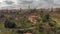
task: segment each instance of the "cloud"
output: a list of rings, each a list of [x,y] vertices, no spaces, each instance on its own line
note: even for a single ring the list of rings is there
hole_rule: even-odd
[[[60,0],[54,0],[55,5],[56,4],[60,4]]]
[[[4,6],[8,7],[6,6],[10,7],[13,6],[11,7],[16,6],[16,8],[20,7],[21,8],[27,8],[29,4],[31,7],[32,8],[48,8],[55,7],[53,8],[58,7],[60,7],[60,0],[7,0],[11,2],[6,2],[6,4],[2,1],[6,1],[5,0],[1,0],[0,2],[1,2],[0,4],[3,8]]]
[[[4,3],[10,5],[14,4],[14,2],[12,1],[3,1]]]

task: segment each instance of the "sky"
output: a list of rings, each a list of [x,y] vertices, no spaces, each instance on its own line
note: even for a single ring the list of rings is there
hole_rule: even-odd
[[[51,7],[56,8],[58,8],[56,7],[60,8],[60,0],[0,0],[0,8],[5,8],[9,9],[10,8],[28,8],[29,5],[31,8],[53,8]]]

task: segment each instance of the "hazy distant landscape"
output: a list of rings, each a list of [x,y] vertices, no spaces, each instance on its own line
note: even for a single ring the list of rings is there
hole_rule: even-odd
[[[21,9],[10,9],[12,10],[4,9],[0,10],[0,34],[60,34],[60,8],[56,8],[46,9],[41,9],[43,8],[38,9],[34,8],[35,9],[28,8],[30,9],[25,9],[19,8]]]

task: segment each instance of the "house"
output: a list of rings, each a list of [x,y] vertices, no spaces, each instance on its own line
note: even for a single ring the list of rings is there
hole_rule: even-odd
[[[29,22],[30,20],[31,22],[36,24],[38,20],[37,21],[37,16],[33,15],[29,15],[28,18]]]

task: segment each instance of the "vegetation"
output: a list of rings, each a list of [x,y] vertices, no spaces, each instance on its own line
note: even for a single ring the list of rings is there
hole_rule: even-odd
[[[16,24],[8,20],[6,20],[4,24],[5,28],[16,28]]]
[[[37,9],[30,9],[30,11],[23,12],[22,11],[23,10],[14,10],[17,12],[13,12],[9,13],[9,12],[2,14],[1,13],[0,19],[1,23],[0,24],[0,28],[1,32],[0,33],[3,34],[21,34],[25,33],[38,34],[57,34],[58,33],[59,34],[60,31],[57,30],[60,30],[60,25],[59,21],[60,23],[60,18],[56,18],[59,17],[60,17],[60,16],[54,17],[54,14],[52,17],[51,14],[52,13],[54,12],[52,11],[49,12],[47,9],[46,13],[43,9],[40,11]],[[23,13],[19,13],[20,11]],[[13,13],[14,14],[10,14],[12,13]],[[58,13],[53,13],[56,14]],[[11,11],[10,9],[9,11]],[[47,11],[48,11],[48,12],[47,13]],[[60,14],[59,13],[59,15],[60,15]]]

